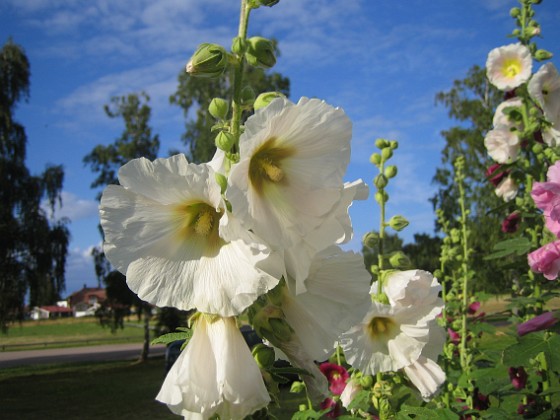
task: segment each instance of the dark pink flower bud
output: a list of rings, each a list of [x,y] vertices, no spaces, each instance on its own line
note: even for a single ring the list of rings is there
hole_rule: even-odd
[[[470,315],[474,315],[480,308],[480,302],[474,302],[470,304],[467,310],[468,314]]]
[[[554,325],[558,322],[558,319],[553,312],[546,312],[518,325],[517,328],[518,335],[521,336],[525,335],[531,332],[540,331],[548,328]]]
[[[447,329],[450,340],[453,344],[457,344],[460,342],[461,338],[460,334],[450,328]]]

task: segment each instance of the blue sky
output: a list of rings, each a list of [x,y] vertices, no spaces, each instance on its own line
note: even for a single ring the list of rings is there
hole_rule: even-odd
[[[436,192],[431,182],[444,143],[439,133],[452,124],[443,107],[434,105],[436,92],[449,89],[455,79],[463,78],[472,64],[484,65],[490,49],[513,42],[505,36],[514,28],[508,10],[518,3],[514,0],[410,0],[399,2],[372,0],[282,0],[275,7],[258,9],[252,13],[248,34],[277,38],[282,54],[275,69],[291,79],[291,98],[296,101],[302,96],[317,97],[344,109],[353,122],[352,157],[346,180],[361,178],[370,183],[375,173],[369,159],[376,137],[395,139],[401,144],[393,160],[400,172],[390,185],[389,215],[400,213],[412,223],[401,235],[407,241],[417,232],[433,233],[434,215],[428,199]],[[180,149],[184,120],[180,109],[169,104],[168,97],[176,91],[177,77],[198,44],[213,41],[228,47],[237,30],[239,3],[233,0],[4,0],[0,4],[0,43],[11,37],[24,48],[31,64],[31,98],[17,109],[17,119],[26,127],[28,138],[27,164],[34,173],[42,171],[47,163],[64,165],[66,174],[63,197],[64,205],[59,214],[70,218],[72,237],[66,284],[68,293],[96,282],[89,252],[92,246],[99,243],[96,191],[89,188],[94,176],[81,160],[96,144],[109,144],[122,133],[121,121],[108,119],[102,108],[114,96],[144,90],[150,95],[153,112],[152,127],[162,141],[161,155],[166,156],[169,149]],[[560,1],[545,0],[536,9],[543,36],[538,45],[560,55]],[[364,233],[378,226],[378,210],[371,199],[365,202],[355,202],[351,210],[355,231],[352,248],[359,249],[359,240]]]

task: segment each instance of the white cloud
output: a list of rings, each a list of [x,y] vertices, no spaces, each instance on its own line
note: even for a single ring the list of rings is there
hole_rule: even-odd
[[[70,192],[63,191],[61,194],[62,198],[62,208],[57,201],[55,208],[55,217],[58,219],[67,218],[72,221],[76,221],[93,217],[98,217],[98,201],[83,199]],[[45,200],[42,204],[43,209],[50,215],[50,210],[48,202]]]
[[[65,295],[69,295],[74,292],[81,289],[85,285],[88,287],[97,287],[98,283],[95,272],[91,251],[93,246],[83,249],[77,247],[70,249],[67,261],[65,277],[66,279]]]

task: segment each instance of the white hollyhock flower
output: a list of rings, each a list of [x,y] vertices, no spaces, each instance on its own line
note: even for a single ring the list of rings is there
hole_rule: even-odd
[[[524,45],[517,43],[504,46],[491,50],[488,56],[486,64],[487,76],[490,82],[497,88],[503,91],[509,91],[519,86],[530,78],[532,70],[532,58],[529,49]]]
[[[345,183],[340,201],[326,217],[322,225],[310,232],[284,251],[284,258],[287,275],[294,281],[288,284],[292,291],[298,294],[306,291],[305,282],[308,276],[310,266],[316,254],[329,246],[333,244],[342,244],[350,241],[353,235],[353,231],[349,213],[349,208],[354,200],[366,200],[369,194],[369,188],[361,179],[350,183]]]
[[[342,404],[347,409],[351,403],[358,393],[362,390],[362,386],[361,386],[359,381],[350,377],[343,391],[340,396],[340,400]]]
[[[523,123],[520,121],[513,121],[509,119],[508,115],[503,112],[507,108],[520,108],[524,105],[522,99],[518,97],[515,97],[502,102],[501,102],[496,109],[493,119],[493,127],[506,127],[511,130],[511,128],[515,128],[519,131],[523,131]]]
[[[530,95],[541,108],[546,119],[552,124],[552,127],[557,133],[560,129],[560,76],[555,66],[551,63],[547,63],[540,68],[532,77],[528,85],[528,90]]]
[[[299,239],[320,226],[344,193],[342,178],[348,164],[350,155],[351,122],[341,109],[334,108],[319,100],[303,98],[296,104],[280,97],[259,110],[246,121],[245,130],[240,139],[240,161],[231,168],[226,196],[232,206],[233,214],[242,221],[245,228],[250,230],[276,248],[285,248],[297,243]]]
[[[223,419],[240,419],[268,405],[270,398],[260,372],[242,335],[237,326],[234,318],[211,318],[203,314],[196,321],[193,335],[188,344],[168,373],[156,399],[166,404],[174,414],[183,415],[185,419],[208,419],[217,414]]]
[[[499,127],[489,131],[486,135],[484,142],[486,148],[489,154],[496,163],[510,163],[516,161],[521,147],[520,141],[518,136],[515,132],[504,126]]]
[[[298,337],[304,349],[311,358],[318,361],[326,360],[333,353],[339,336],[362,318],[369,306],[370,298],[368,293],[371,276],[364,266],[362,256],[351,251],[346,252],[335,246],[331,246],[317,255],[312,263],[309,275],[305,282],[306,292],[295,295],[288,288],[284,288],[281,307],[287,321]]]
[[[440,332],[433,332],[440,328],[435,321],[443,306],[443,300],[437,296],[440,286],[431,274],[418,270],[392,273],[386,280],[387,286],[384,290],[389,300],[389,304],[373,301],[369,311],[360,323],[342,335],[340,342],[345,352],[347,361],[365,374],[374,374],[378,372],[393,371],[408,367],[412,375],[424,376],[420,369],[426,364],[423,358],[434,358],[434,349],[441,344],[440,353],[443,346],[439,341]],[[441,383],[438,375],[434,373],[434,381]],[[426,379],[426,389],[432,389]],[[373,283],[372,290],[377,289],[377,284]]]
[[[208,165],[188,164],[183,154],[166,159],[157,159],[153,163],[146,159],[136,159],[123,166],[118,173],[121,186],[112,185],[106,188],[102,196],[100,208],[101,222],[105,235],[104,249],[108,259],[119,271],[126,275],[129,287],[142,299],[158,306],[171,306],[184,310],[195,308],[203,312],[229,316],[239,314],[259,296],[275,286],[281,273],[267,274],[258,267],[266,265],[267,271],[274,271],[274,266],[269,266],[270,251],[248,232],[234,228],[235,220],[228,215],[212,170]],[[225,241],[220,232],[226,224],[239,235],[235,240]]]
[[[518,186],[512,178],[509,175],[500,182],[495,190],[496,195],[502,198],[506,203],[512,200],[516,197],[518,190]]]

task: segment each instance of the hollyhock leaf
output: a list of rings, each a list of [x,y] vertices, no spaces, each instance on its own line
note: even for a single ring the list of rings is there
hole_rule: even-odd
[[[446,408],[440,409],[436,409],[429,407],[414,407],[406,405],[403,405],[397,415],[398,420],[414,419],[419,420],[457,420],[461,417],[455,413],[451,410]]]
[[[560,345],[560,336],[556,335],[549,337],[545,337],[544,333],[531,333],[519,338],[519,342],[505,349],[503,357],[503,364],[511,366],[522,366],[526,365],[528,360],[535,357],[541,352],[545,353],[549,362],[557,368],[560,366],[560,354],[557,352]]]
[[[180,340],[189,340],[192,336],[192,332],[188,331],[190,332],[177,332],[165,334],[158,337],[152,340],[150,344],[152,345],[159,344],[167,344]]]
[[[475,381],[480,392],[484,394],[488,394],[493,393],[507,386],[511,383],[507,373],[507,369],[501,365],[500,366],[486,369],[481,368],[473,370],[471,373],[471,378]]]
[[[357,409],[358,410],[368,410],[368,409],[370,405],[370,391],[366,390],[361,390],[363,391],[358,392],[350,404],[349,403],[348,409],[351,410]]]
[[[527,238],[523,237],[518,238],[510,239],[500,242],[495,245],[493,249],[495,252],[489,255],[483,259],[488,260],[499,258],[513,254],[518,256],[527,254],[532,246],[530,242]]]

